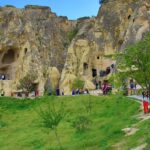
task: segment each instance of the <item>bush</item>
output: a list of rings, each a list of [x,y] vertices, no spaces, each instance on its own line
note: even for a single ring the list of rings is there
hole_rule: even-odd
[[[69,32],[68,31],[68,35],[67,36],[69,41],[71,42],[78,32],[79,30],[77,27],[75,28]]]
[[[62,144],[61,146],[60,138],[57,132],[57,128],[60,123],[64,118],[66,114],[64,110],[64,107],[62,103],[61,106],[59,109],[56,109],[55,105],[51,105],[51,106],[49,105],[48,109],[42,110],[41,108],[39,114],[42,120],[42,124],[44,128],[49,129],[54,131],[56,138],[57,141],[60,148],[61,150],[62,148]]]
[[[30,92],[35,91],[35,87],[36,88],[34,84],[34,82],[37,78],[37,75],[36,74],[28,73],[25,77],[24,75],[24,79],[23,77],[19,82],[18,89],[27,90],[25,91]]]
[[[85,81],[81,80],[77,78],[77,79],[74,80],[71,86],[71,89],[82,89],[84,87]]]
[[[84,116],[80,116],[76,118],[72,123],[72,127],[74,127],[75,128],[77,132],[84,132],[89,129],[92,122],[88,117]]]

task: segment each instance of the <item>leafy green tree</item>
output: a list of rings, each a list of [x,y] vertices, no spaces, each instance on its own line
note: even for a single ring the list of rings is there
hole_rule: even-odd
[[[148,33],[143,40],[136,43],[127,47],[120,55],[119,53],[118,60],[118,69],[124,70],[123,71],[124,76],[129,77],[136,80],[137,83],[139,84],[146,90],[150,93],[150,33]]]
[[[34,84],[34,82],[37,78],[37,75],[32,73],[28,73],[28,74],[21,79],[20,79],[18,87],[18,89],[26,90],[27,92],[31,92],[37,90],[34,88],[36,88]]]
[[[39,113],[38,113],[40,116],[42,120],[43,127],[54,131],[58,144],[60,147],[60,149],[62,149],[62,145],[60,141],[60,139],[58,135],[57,128],[60,123],[63,119],[65,117],[66,113],[64,110],[63,104],[61,104],[61,107],[57,109],[56,109],[54,104],[52,105],[49,104],[47,109],[42,110],[41,108]]]
[[[71,86],[71,89],[82,89],[84,87],[85,83],[86,82],[82,80],[78,78],[74,80]]]

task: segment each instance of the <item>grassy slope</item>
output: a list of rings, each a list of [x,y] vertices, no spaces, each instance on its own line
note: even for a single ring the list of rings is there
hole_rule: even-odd
[[[61,139],[62,144],[65,150],[107,150],[116,149],[112,146],[121,141],[123,141],[122,150],[132,148],[140,143],[137,139],[143,138],[145,130],[143,130],[138,132],[137,136],[125,137],[121,130],[126,127],[129,127],[138,121],[132,116],[137,114],[139,110],[139,104],[124,97],[117,96],[91,97],[92,103],[92,111],[90,115],[87,114],[83,103],[87,102],[90,96],[78,96],[76,97],[60,97],[53,99],[49,97],[42,98],[35,101],[31,100],[11,100],[7,98],[0,98],[0,113],[1,117],[0,122],[1,125],[0,130],[0,149],[3,150],[55,150],[59,149],[58,145],[55,139],[53,131],[47,132],[41,125],[41,120],[37,112],[40,108],[46,109],[48,104],[54,103],[57,107],[62,101],[65,105],[65,109],[68,113],[67,117],[61,122],[58,129],[58,133]],[[83,133],[79,133],[71,126],[70,122],[80,115],[86,115],[92,120],[92,124],[89,130]],[[144,140],[150,141],[150,138],[146,137]],[[148,130],[147,126],[144,124],[145,128]],[[150,126],[150,123],[147,124]],[[130,141],[133,140],[133,142]]]

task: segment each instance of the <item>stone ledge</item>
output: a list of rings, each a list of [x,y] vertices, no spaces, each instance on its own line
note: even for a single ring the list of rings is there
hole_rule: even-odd
[[[27,5],[26,4],[25,9],[38,9],[47,10],[51,10],[50,7],[46,6],[33,5]]]

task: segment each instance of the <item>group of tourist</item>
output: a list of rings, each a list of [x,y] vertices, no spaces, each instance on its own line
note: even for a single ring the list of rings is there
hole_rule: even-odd
[[[72,91],[72,95],[87,94],[89,94],[89,90],[87,89],[75,89],[77,90],[73,89]]]
[[[102,87],[103,95],[106,95],[112,91],[112,87],[107,80],[104,80],[103,85],[102,83]]]
[[[89,94],[89,90],[87,89],[73,89],[72,91],[72,95],[86,94]],[[66,95],[64,94],[64,90],[63,89],[61,90],[58,88],[56,88],[56,96],[62,96]],[[48,94],[51,95],[52,95],[52,93]],[[55,94],[55,93],[54,92],[54,94]]]
[[[109,94],[107,93],[111,92],[112,88],[111,84],[109,84],[108,80],[104,80],[102,83],[100,80],[98,80],[95,78],[93,83],[95,84],[96,90],[99,90],[97,89],[102,90],[103,94],[104,95]]]

